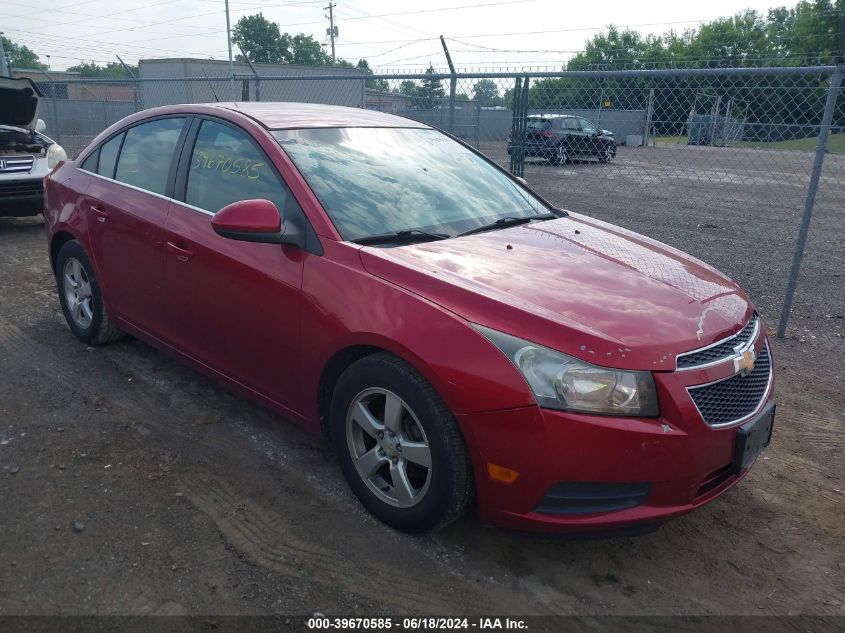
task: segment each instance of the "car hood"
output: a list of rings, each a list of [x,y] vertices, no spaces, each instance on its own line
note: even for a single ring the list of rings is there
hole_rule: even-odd
[[[0,124],[10,126],[34,130],[37,120],[37,112],[40,96],[40,92],[32,80],[28,78],[14,78],[0,77]]]
[[[407,289],[473,322],[553,348],[595,364],[623,369],[673,370],[677,354],[708,345],[741,329],[754,309],[740,288],[717,270],[675,249],[635,233],[573,213],[564,218],[446,240],[392,248],[363,247],[359,254],[368,272]]]

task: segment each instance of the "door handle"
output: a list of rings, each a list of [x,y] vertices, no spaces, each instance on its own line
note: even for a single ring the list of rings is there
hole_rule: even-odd
[[[167,242],[166,245],[168,252],[174,254],[179,261],[186,262],[190,260],[193,256],[193,252],[187,249],[180,247],[176,243],[172,242]]]
[[[92,205],[91,209],[95,214],[98,222],[105,222],[109,217],[109,212]]]

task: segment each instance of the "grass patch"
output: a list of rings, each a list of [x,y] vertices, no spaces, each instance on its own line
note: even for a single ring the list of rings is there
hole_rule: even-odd
[[[756,148],[815,152],[817,144],[817,137],[809,137],[811,138],[795,139],[775,142],[745,141],[731,142],[728,146],[735,147]],[[845,133],[828,135],[828,149],[829,153],[845,154]],[[687,136],[658,136],[655,141],[659,145],[687,145]]]

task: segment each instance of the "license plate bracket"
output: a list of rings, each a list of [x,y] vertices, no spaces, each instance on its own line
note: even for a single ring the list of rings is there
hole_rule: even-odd
[[[770,402],[759,414],[739,427],[736,432],[736,440],[733,465],[733,474],[738,474],[746,469],[755,461],[758,456],[770,443],[776,406],[774,402]]]

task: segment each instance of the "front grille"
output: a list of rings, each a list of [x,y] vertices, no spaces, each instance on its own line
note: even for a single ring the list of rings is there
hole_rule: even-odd
[[[4,156],[0,156],[0,173],[29,173],[31,170],[34,163],[34,157],[26,155],[8,155]]]
[[[754,317],[736,334],[712,346],[677,356],[677,369],[690,369],[720,361],[734,355],[734,348],[740,345],[746,345],[752,338],[759,322],[758,318]]]
[[[32,179],[30,180],[20,180],[14,181],[0,180],[0,196],[6,197],[29,196],[37,196],[43,194],[43,183],[41,179]]]
[[[688,390],[692,399],[705,422],[711,426],[719,426],[731,424],[739,421],[755,412],[766,394],[769,386],[771,374],[771,365],[768,344],[764,344],[752,371],[746,376],[738,374],[727,379],[699,387],[689,387]]]

